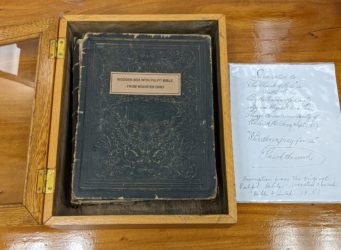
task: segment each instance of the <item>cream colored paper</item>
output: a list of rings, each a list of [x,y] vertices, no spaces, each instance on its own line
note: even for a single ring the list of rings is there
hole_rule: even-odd
[[[111,72],[110,90],[110,94],[116,94],[139,95],[181,95],[181,73],[150,73],[128,72]]]

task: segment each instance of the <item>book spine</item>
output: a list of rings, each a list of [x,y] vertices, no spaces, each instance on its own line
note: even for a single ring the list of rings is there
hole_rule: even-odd
[[[72,92],[72,103],[71,101],[72,108],[71,106],[72,114],[72,152],[74,156],[75,150],[76,134],[76,130],[78,118],[79,100],[78,94],[79,94],[80,75],[80,71],[79,66],[80,68],[79,61],[79,40],[75,40],[75,42],[72,55],[72,80],[71,84]]]
[[[72,71],[74,76],[72,83],[72,148],[72,152],[73,156],[72,165],[72,173],[71,196],[71,204],[80,204],[79,199],[76,194],[74,188],[74,184],[79,176],[78,176],[80,165],[80,155],[79,148],[82,143],[83,139],[81,135],[83,128],[85,93],[81,93],[85,90],[84,82],[87,76],[85,68],[87,61],[84,56],[87,52],[86,46],[88,42],[86,36],[81,39],[76,40],[73,53],[74,58]]]

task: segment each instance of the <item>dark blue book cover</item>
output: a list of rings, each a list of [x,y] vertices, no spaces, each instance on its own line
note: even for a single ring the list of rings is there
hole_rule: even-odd
[[[211,60],[211,38],[205,35],[112,34],[87,33],[79,42],[79,77],[76,76],[74,96],[75,109],[74,150],[72,172],[72,203],[91,203],[121,200],[141,200],[164,199],[168,200],[185,199],[215,199],[217,188],[214,128],[213,90]]]

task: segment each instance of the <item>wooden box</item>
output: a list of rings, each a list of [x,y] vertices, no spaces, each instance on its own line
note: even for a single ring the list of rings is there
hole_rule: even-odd
[[[1,166],[0,179],[6,180],[3,190],[0,183],[0,225],[29,225],[42,224],[54,226],[123,225],[127,226],[146,225],[208,225],[236,223],[237,214],[235,197],[230,110],[226,39],[225,16],[210,14],[206,15],[79,15],[64,16],[60,19],[47,19],[34,23],[0,29],[0,45],[5,46],[10,44],[33,43],[29,49],[21,49],[19,69],[23,69],[24,73],[10,74],[0,74],[0,87],[2,87],[2,82],[11,81],[30,88],[30,93],[20,95],[13,92],[9,86],[6,93],[0,96],[0,103],[8,104],[0,108],[0,118],[11,112],[12,123],[0,122],[0,127],[6,128],[2,135],[0,131],[0,148],[5,148],[5,153],[0,153],[0,162]],[[74,37],[80,36],[86,32],[125,32],[136,33],[209,34],[212,38],[213,77],[216,91],[215,99],[218,108],[216,116],[219,122],[216,133],[219,139],[219,158],[217,166],[220,192],[218,198],[211,204],[200,202],[194,204],[180,203],[173,205],[178,207],[172,214],[157,208],[166,204],[158,203],[138,206],[134,211],[124,212],[113,209],[107,206],[92,206],[76,208],[68,204],[68,188],[71,153],[69,136],[70,66],[70,54]],[[17,153],[15,144],[11,146],[10,139],[23,136],[28,139],[15,141],[20,147],[20,157]],[[31,81],[27,81],[25,73],[30,72]],[[22,107],[26,107],[25,115],[21,115]],[[16,178],[16,173],[20,173],[20,181],[12,178]],[[14,106],[13,111],[8,111],[8,106]],[[15,98],[7,98],[9,93]],[[20,197],[15,200],[8,197]],[[19,129],[12,125],[18,125]],[[17,166],[16,170],[11,166]]]

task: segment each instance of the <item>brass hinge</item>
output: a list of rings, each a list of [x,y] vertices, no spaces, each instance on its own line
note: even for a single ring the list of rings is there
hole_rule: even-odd
[[[60,38],[56,40],[53,40],[55,39],[50,40],[49,53],[49,58],[51,59],[55,58],[60,59],[64,58],[65,54],[66,43],[65,38]]]
[[[37,193],[45,193],[50,194],[48,193],[53,193],[55,184],[55,170],[53,169],[40,169],[42,170],[38,170],[37,185]]]

